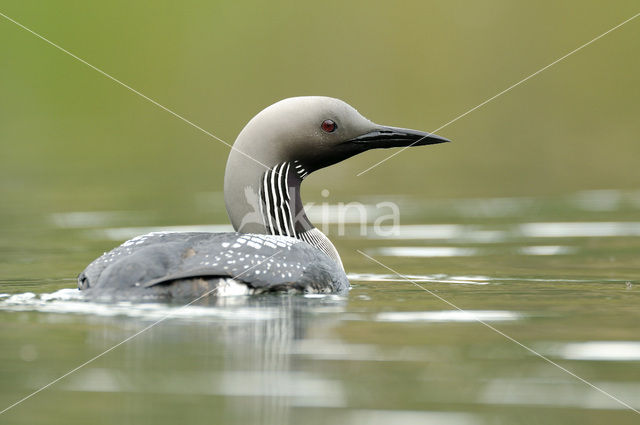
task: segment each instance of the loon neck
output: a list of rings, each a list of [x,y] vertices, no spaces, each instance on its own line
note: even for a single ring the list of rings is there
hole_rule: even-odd
[[[304,209],[300,194],[300,187],[303,180],[310,172],[304,164],[296,160],[280,162],[268,169],[249,165],[240,169],[227,169],[225,176],[225,201],[230,219],[236,231],[244,233],[258,233],[292,237],[307,242],[324,252],[342,266],[339,254],[329,239],[309,221]]]
[[[281,162],[263,173],[259,187],[260,210],[266,234],[288,236],[297,238],[302,234],[314,228],[305,213],[300,194],[301,182],[308,173],[304,166],[299,161]]]

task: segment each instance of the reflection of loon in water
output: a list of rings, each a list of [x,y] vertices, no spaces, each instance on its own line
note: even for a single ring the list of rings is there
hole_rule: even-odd
[[[328,238],[310,223],[304,211],[300,195],[300,183],[310,173],[371,149],[437,144],[448,140],[430,133],[378,125],[365,118],[349,105],[339,100],[325,97],[298,97],[283,100],[263,110],[248,123],[239,135],[230,153],[225,173],[224,196],[230,219],[238,233],[164,233],[143,235],[128,241],[92,262],[78,277],[78,286],[89,294],[130,298],[145,297],[191,298],[209,293],[219,295],[284,291],[307,292],[344,292],[349,286],[338,252]]]
[[[300,297],[263,296],[251,298],[258,301],[254,305],[270,306],[278,309],[280,315],[277,319],[265,321],[255,321],[249,326],[228,326],[224,335],[225,347],[225,368],[230,369],[225,372],[229,380],[227,396],[237,391],[242,397],[227,398],[226,403],[231,408],[230,413],[242,423],[265,424],[289,424],[300,423],[300,418],[296,418],[296,407],[341,407],[345,401],[346,392],[341,383],[306,368],[296,362],[298,346],[306,339],[311,325],[316,334],[332,327],[338,319],[331,315],[317,314],[327,310],[343,310],[345,300],[317,299],[307,299]],[[253,397],[248,403],[246,396]]]
[[[267,294],[262,296],[204,298],[183,310],[183,314],[166,321],[120,347],[114,356],[105,356],[100,362],[80,370],[61,383],[62,390],[109,396],[108,400],[123,400],[119,407],[124,418],[171,417],[189,418],[191,413],[194,422],[200,423],[205,411],[217,423],[278,424],[283,425],[300,423],[299,407],[340,407],[345,404],[347,390],[339,379],[333,379],[315,366],[317,358],[299,353],[316,340],[324,338],[339,322],[347,301],[346,297],[330,295],[309,297]],[[115,317],[108,315],[91,317],[87,342],[92,350],[99,351],[120,341],[149,324],[140,318]],[[166,304],[152,304],[164,310],[157,312],[163,316],[177,307]],[[116,304],[95,303],[107,309],[113,308]],[[136,303],[132,308],[137,309],[145,304]],[[79,298],[78,304],[87,304],[86,300]]]

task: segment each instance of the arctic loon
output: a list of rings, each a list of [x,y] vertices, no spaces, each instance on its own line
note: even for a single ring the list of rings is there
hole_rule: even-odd
[[[236,232],[226,233],[191,232],[185,233],[152,233],[134,238],[94,260],[78,277],[78,287],[89,294],[129,299],[150,298],[192,298],[208,295],[251,294],[276,291],[318,293],[340,293],[348,290],[349,283],[337,250],[328,238],[311,224],[305,213],[300,195],[300,184],[310,173],[371,149],[428,145],[450,141],[445,138],[421,131],[378,125],[365,118],[355,109],[343,101],[331,97],[310,96],[284,99],[266,108],[251,119],[238,136],[228,157],[224,180],[224,196],[227,212]]]

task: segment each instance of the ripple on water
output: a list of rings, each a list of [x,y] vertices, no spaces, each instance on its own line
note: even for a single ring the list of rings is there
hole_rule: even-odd
[[[392,227],[380,227],[370,226],[366,236],[371,239],[416,240],[437,240],[479,243],[498,243],[503,242],[511,236],[509,232],[504,230],[486,228],[481,226],[471,225],[449,224],[423,224],[419,225],[400,225]]]
[[[488,284],[491,278],[484,276],[451,276],[443,274],[425,275],[402,275],[402,276],[395,274],[381,274],[365,273],[363,274],[353,273],[346,275],[350,281],[390,282],[405,282],[409,281],[418,282],[449,283],[456,283],[467,284],[484,285]]]
[[[552,344],[545,347],[541,347],[541,351],[553,356],[570,360],[601,361],[640,361],[640,341],[588,341],[584,342],[575,342],[559,344]]]
[[[535,222],[515,223],[497,227],[493,225],[489,226],[477,225],[445,224],[401,225],[390,227],[378,227],[370,226],[366,235],[367,239],[382,240],[438,240],[458,243],[463,242],[485,244],[495,244],[527,238],[533,239],[544,238],[612,237],[640,236],[640,222],[613,222]]]
[[[0,310],[9,311],[33,311],[49,313],[80,314],[111,317],[116,316],[134,317],[149,320],[158,320],[168,318],[189,320],[218,319],[236,321],[274,320],[282,317],[282,313],[279,309],[267,307],[255,308],[243,307],[243,300],[248,297],[226,297],[220,301],[224,304],[220,306],[176,305],[151,302],[135,303],[126,301],[112,302],[96,302],[86,300],[81,292],[76,289],[62,289],[52,293],[35,294],[30,292],[11,295],[0,301]]]
[[[603,390],[605,394],[594,390],[587,385],[569,376],[553,379],[548,377],[542,378],[528,378],[524,377],[512,378],[502,377],[489,380],[479,394],[479,402],[483,404],[531,406],[546,406],[567,407],[591,409],[627,409],[629,408],[606,394],[623,395],[624,402],[635,408],[640,408],[640,385],[635,382],[610,382],[590,381],[590,383]]]
[[[548,256],[565,255],[574,253],[577,251],[574,247],[551,245],[544,246],[528,246],[519,248],[518,253],[523,255],[544,256]]]
[[[519,231],[523,236],[528,237],[544,238],[548,237],[559,238],[565,237],[569,238],[578,237],[613,237],[640,236],[640,222],[548,222],[546,223],[526,223],[519,225]]]
[[[496,321],[511,321],[523,319],[523,314],[518,312],[511,311],[489,310],[444,310],[442,311],[418,311],[396,312],[384,312],[376,315],[375,320],[383,322],[476,322],[481,321],[485,322]]]
[[[344,423],[351,424],[384,425],[394,423],[408,425],[430,424],[449,425],[474,425],[486,423],[483,418],[472,413],[460,412],[432,411],[383,410],[349,410]]]
[[[71,391],[110,393],[120,392],[127,393],[146,393],[229,396],[238,397],[287,397],[291,406],[345,407],[346,396],[340,382],[312,373],[282,370],[275,373],[269,370],[229,370],[214,372],[209,370],[187,371],[164,370],[160,373],[152,374],[153,386],[133,378],[124,371],[117,369],[90,367],[81,370],[67,378],[60,386],[62,390]]]
[[[418,246],[407,246],[385,247],[367,250],[370,254],[383,256],[396,257],[435,258],[464,257],[513,253],[521,255],[536,256],[554,256],[574,254],[579,250],[575,247],[556,245],[533,245],[514,248],[502,249],[490,249],[472,248],[450,247]]]
[[[414,247],[383,247],[374,250],[376,254],[386,256],[409,257],[427,257],[431,258],[436,257],[459,257],[474,256],[478,254],[478,250],[473,248],[443,247],[431,247],[418,246]]]

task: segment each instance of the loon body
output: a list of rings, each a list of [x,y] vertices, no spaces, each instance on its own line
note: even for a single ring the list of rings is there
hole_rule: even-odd
[[[326,97],[297,97],[283,100],[264,109],[246,125],[237,138],[230,153],[225,171],[224,196],[229,217],[236,233],[152,233],[134,238],[93,261],[78,277],[78,287],[92,295],[106,295],[118,298],[193,298],[205,295],[251,294],[276,291],[337,293],[347,291],[349,285],[339,254],[329,239],[311,224],[304,211],[300,195],[300,186],[305,177],[313,172],[370,149],[425,145],[446,142],[445,138],[419,131],[378,125],[365,118],[343,101]]]

